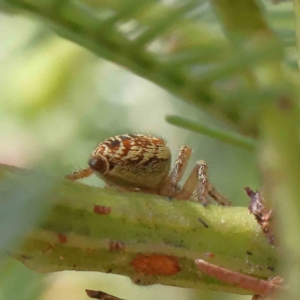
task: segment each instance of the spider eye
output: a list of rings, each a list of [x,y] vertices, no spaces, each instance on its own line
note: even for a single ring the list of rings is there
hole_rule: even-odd
[[[91,157],[88,163],[91,169],[99,173],[105,174],[106,173],[109,171],[109,164],[106,158],[102,156],[93,156],[95,157]]]

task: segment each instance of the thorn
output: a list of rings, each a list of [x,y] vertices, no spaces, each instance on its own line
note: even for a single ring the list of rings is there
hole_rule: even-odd
[[[253,198],[254,197],[256,193],[250,188],[249,187],[245,187],[245,190],[248,196],[248,197]]]
[[[208,275],[226,283],[232,285],[245,289],[252,292],[256,294],[264,295],[273,292],[276,288],[280,288],[279,286],[269,281],[267,281],[254,277],[228,269],[209,263],[201,259],[195,259],[195,263],[199,269],[199,270]]]

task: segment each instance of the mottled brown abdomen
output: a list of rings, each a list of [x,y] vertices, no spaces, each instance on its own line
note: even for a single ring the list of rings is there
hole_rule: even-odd
[[[109,184],[114,185],[127,187],[152,189],[156,189],[162,185],[169,173],[171,161],[171,152],[163,139],[143,134],[124,134],[107,139],[98,146],[93,153],[89,164],[96,174]]]

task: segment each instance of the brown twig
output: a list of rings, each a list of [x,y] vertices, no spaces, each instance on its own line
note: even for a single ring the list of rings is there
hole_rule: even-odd
[[[86,291],[87,296],[94,299],[103,300],[125,300],[108,294],[101,291],[90,290],[86,289],[85,291]]]
[[[262,230],[268,238],[271,245],[274,245],[275,241],[275,237],[272,224],[273,214],[273,210],[267,207],[267,204],[265,200],[261,191],[259,192],[257,191],[255,192],[248,187],[245,188],[247,194],[251,200],[248,208],[251,214],[253,214],[259,225],[261,226]]]
[[[268,281],[264,280],[254,277],[228,269],[212,264],[198,258],[195,262],[197,266],[202,272],[219,280],[228,284],[235,285],[259,295],[268,295],[273,294],[274,290],[280,289],[280,284],[282,283],[282,279],[280,277],[276,277]]]

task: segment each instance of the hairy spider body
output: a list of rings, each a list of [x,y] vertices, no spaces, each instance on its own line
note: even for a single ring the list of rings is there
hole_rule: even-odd
[[[141,134],[124,134],[109,138],[99,144],[92,154],[88,163],[90,167],[76,171],[65,177],[71,180],[77,180],[89,176],[94,173],[107,183],[109,186],[113,186],[121,190],[140,191],[186,200],[192,200],[207,205],[207,196],[209,195],[222,205],[228,205],[231,203],[217,191],[208,181],[207,164],[203,161],[199,160],[181,189],[178,184],[182,177],[187,166],[192,150],[187,146],[181,146],[173,169],[170,173],[171,163],[171,153],[169,148],[163,139],[149,135]]]
[[[94,170],[97,175],[110,185],[143,189],[149,189],[158,190],[165,180],[167,178],[171,164],[171,153],[164,140],[154,137],[140,134],[132,135],[128,135],[126,134],[107,139],[98,146],[93,153],[89,163],[90,167]],[[100,160],[106,160],[108,166],[104,173],[97,166]]]

